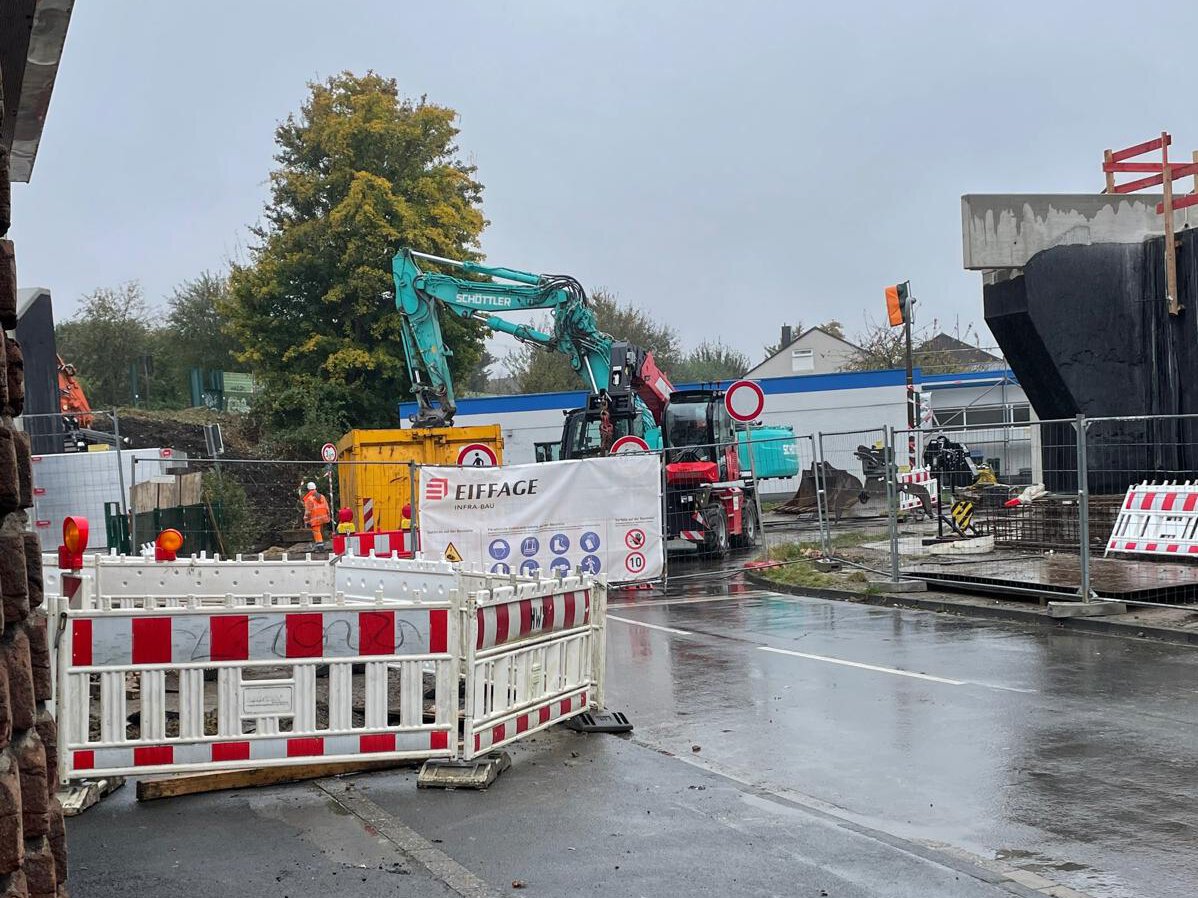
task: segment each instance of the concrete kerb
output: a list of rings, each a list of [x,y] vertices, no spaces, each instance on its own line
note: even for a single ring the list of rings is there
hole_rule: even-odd
[[[787,585],[749,571],[745,571],[746,580],[756,586],[784,594],[841,601],[878,607],[933,611],[993,620],[1002,620],[1063,628],[1079,632],[1120,637],[1149,639],[1171,644],[1198,647],[1198,632],[1111,619],[1106,617],[1051,617],[1046,609],[1011,607],[1007,605],[981,603],[994,600],[958,598],[937,594],[921,596],[879,592],[863,593],[846,590]]]

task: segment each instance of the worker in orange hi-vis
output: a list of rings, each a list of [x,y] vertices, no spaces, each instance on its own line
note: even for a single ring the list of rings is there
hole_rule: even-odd
[[[316,490],[316,484],[312,482],[307,482],[307,493],[303,496],[304,516],[304,523],[311,528],[313,542],[320,543],[324,542],[323,525],[330,523],[331,517],[329,504],[326,498]]]

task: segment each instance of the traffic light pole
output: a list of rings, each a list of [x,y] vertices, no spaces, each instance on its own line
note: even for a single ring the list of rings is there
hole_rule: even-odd
[[[912,329],[915,299],[911,296],[910,282],[906,282],[906,308],[904,312],[904,331],[906,358],[906,386],[909,464],[913,470],[917,465],[915,431],[919,422],[918,396],[914,388],[913,366]]]

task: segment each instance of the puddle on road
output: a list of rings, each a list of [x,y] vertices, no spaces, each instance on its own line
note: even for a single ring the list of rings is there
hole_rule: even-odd
[[[1016,868],[1037,874],[1085,893],[1106,898],[1144,898],[1110,873],[1094,869],[1088,865],[1071,861],[1062,861],[1031,850],[1011,848],[997,850],[994,856],[996,860],[1003,861]]]

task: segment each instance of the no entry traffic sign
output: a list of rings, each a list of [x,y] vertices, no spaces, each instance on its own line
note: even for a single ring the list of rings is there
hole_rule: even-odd
[[[739,380],[730,385],[726,391],[724,399],[726,409],[731,417],[738,422],[748,422],[756,420],[764,410],[765,400],[764,393],[758,384],[749,380]]]
[[[485,467],[496,466],[498,462],[496,453],[489,445],[477,443],[463,445],[457,456],[457,462],[458,466],[477,467]]]
[[[640,437],[633,435],[627,435],[619,438],[611,445],[610,454],[617,454],[639,452],[649,452],[649,447],[646,441]]]

